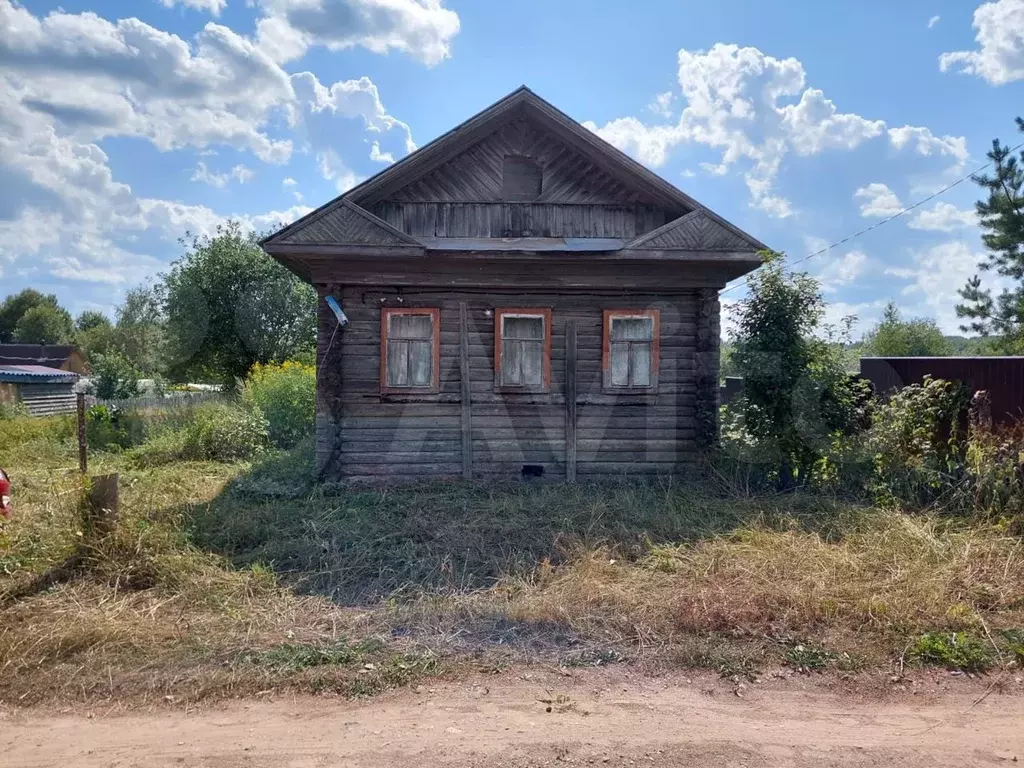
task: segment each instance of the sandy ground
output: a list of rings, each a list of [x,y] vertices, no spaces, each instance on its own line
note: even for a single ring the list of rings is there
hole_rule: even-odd
[[[566,675],[529,673],[423,685],[361,702],[309,697],[231,703],[190,710],[172,707],[146,713],[71,715],[29,711],[0,713],[0,766],[193,766],[207,768],[350,766],[514,766],[569,765],[742,767],[769,766],[976,766],[1024,764],[1024,695],[987,690],[985,682],[950,690],[930,689],[877,697],[830,690],[826,684],[752,684],[738,690],[713,678],[638,678],[595,670]]]

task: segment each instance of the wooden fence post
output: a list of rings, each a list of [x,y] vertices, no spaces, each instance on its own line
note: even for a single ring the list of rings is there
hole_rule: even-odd
[[[87,473],[87,442],[85,416],[85,394],[80,392],[77,395],[77,426],[79,457],[79,464],[80,470],[83,475]]]
[[[86,513],[87,517],[86,528],[88,534],[93,540],[105,537],[114,531],[119,519],[119,474],[114,474],[92,477],[90,484],[87,501]]]

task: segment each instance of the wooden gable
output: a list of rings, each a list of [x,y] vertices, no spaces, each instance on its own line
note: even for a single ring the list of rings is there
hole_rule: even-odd
[[[306,252],[384,255],[399,251],[525,251],[616,252],[635,258],[654,253],[685,252],[751,254],[766,247],[523,87],[326,205],[262,241],[265,249],[295,269]]]
[[[419,247],[420,243],[363,209],[343,199],[334,204],[324,208],[305,220],[302,227],[282,230],[275,242],[290,245],[327,245],[341,243],[352,245],[385,246],[407,246]]]
[[[626,244],[623,249],[745,252],[753,249],[749,238],[727,223],[702,211],[693,211]]]
[[[584,155],[525,117],[521,117],[505,125],[434,170],[387,196],[388,200],[414,202],[499,203],[511,201],[503,192],[506,157],[527,158],[536,161],[542,172],[539,196],[527,202],[538,203],[626,205],[644,204],[657,205],[656,201],[597,167]]]

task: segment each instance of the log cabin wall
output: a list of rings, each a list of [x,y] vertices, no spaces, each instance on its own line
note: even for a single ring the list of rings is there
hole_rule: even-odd
[[[322,283],[317,290],[340,299],[350,323],[339,331],[333,315],[321,301],[319,347],[321,367],[317,425],[317,459],[322,475],[338,480],[373,482],[409,481],[429,477],[522,478],[525,466],[543,468],[544,480],[574,479],[566,463],[575,432],[576,474],[583,480],[641,474],[678,474],[692,471],[712,429],[717,430],[718,305],[716,292],[693,288],[623,297],[621,290],[559,290],[526,292],[497,288],[403,288],[400,299],[395,287]],[[435,395],[381,395],[379,375],[381,307],[438,307],[440,311],[440,392]],[[495,393],[494,309],[504,307],[548,308],[552,309],[551,386],[546,394]],[[660,311],[660,359],[656,394],[609,394],[603,390],[602,363],[603,310],[607,309],[656,309]],[[575,326],[577,370],[575,408],[567,402],[567,327]],[[462,379],[460,307],[465,307],[469,381],[465,388]],[[464,391],[469,395],[468,419],[464,422]],[[575,429],[566,430],[575,410]]]

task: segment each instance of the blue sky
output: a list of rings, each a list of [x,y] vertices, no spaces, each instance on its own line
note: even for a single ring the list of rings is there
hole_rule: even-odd
[[[182,251],[177,241],[187,231],[208,233],[229,216],[259,231],[295,219],[524,83],[731,221],[795,259],[853,233],[934,192],[981,164],[994,136],[1017,143],[1014,124],[1024,93],[1024,0],[865,0],[857,3],[649,0],[621,3],[574,0],[131,0],[14,1],[0,0],[0,296],[27,286],[55,292],[74,313],[94,307],[111,312],[125,290],[161,270]],[[979,189],[967,182],[912,213],[806,264],[823,282],[832,318],[855,313],[864,331],[892,298],[910,315],[935,317],[947,331],[955,331],[956,290],[975,270],[982,248],[972,209]]]

